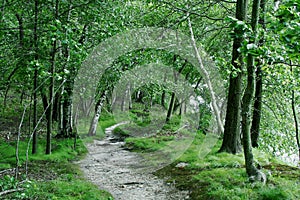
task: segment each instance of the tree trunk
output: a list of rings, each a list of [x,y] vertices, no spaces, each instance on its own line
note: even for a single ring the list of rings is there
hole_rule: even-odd
[[[220,129],[222,134],[224,131],[223,123],[220,115],[220,111],[218,105],[217,99],[215,93],[211,80],[210,74],[209,73],[204,66],[203,61],[200,55],[195,39],[191,22],[189,15],[189,13],[187,13],[187,17],[189,29],[191,36],[191,41],[194,52],[199,65],[199,67],[202,73],[202,75],[207,86],[211,99],[211,104],[215,117],[219,131]]]
[[[68,79],[66,82],[65,88],[64,90],[65,94],[63,99],[62,112],[62,125],[61,136],[65,138],[72,137],[74,136],[73,133],[72,111],[72,107],[73,103],[72,104],[73,89],[73,85],[72,80],[71,82],[72,77],[68,77]]]
[[[1,15],[0,22],[1,24],[4,20],[5,12],[6,5],[4,4],[6,4],[6,0],[2,0],[1,13],[0,11]]]
[[[36,129],[37,123],[37,96],[38,88],[37,84],[38,78],[38,71],[37,67],[39,66],[35,66],[34,74],[33,93],[33,131],[32,150],[32,154],[36,154],[38,149],[37,146],[38,142],[37,139],[37,133]],[[35,56],[35,60],[38,61],[38,36],[37,32],[38,20],[38,0],[35,0],[34,13],[35,13],[34,16],[34,39],[33,44],[34,42]]]
[[[56,37],[55,40],[53,42],[52,49],[50,75],[51,73],[49,92],[49,105],[47,115],[47,127],[46,146],[46,154],[51,154],[51,144],[52,130],[53,112],[53,108],[54,90],[55,77],[56,53],[56,48],[57,44]],[[56,0],[55,11],[55,18],[56,20],[58,16],[58,12],[59,0]]]
[[[62,54],[64,57],[66,61],[66,66],[65,64],[63,71],[66,67],[67,68],[69,72],[68,74],[64,74],[64,85],[62,90],[63,96],[61,103],[62,110],[61,115],[62,113],[61,120],[61,125],[58,137],[67,138],[76,136],[73,132],[73,121],[72,117],[73,115],[72,111],[73,101],[72,102],[73,92],[74,82],[76,70],[69,62],[70,60],[70,48],[68,44],[67,44],[63,46],[62,50]],[[69,8],[69,10],[67,14],[67,21],[71,20],[70,19],[72,7],[72,3],[70,3]],[[68,32],[66,29],[65,33],[65,37],[68,38]]]
[[[165,100],[166,97],[166,93],[165,89],[163,89],[161,97],[161,106],[165,109],[166,109]],[[166,71],[164,74],[164,82],[166,82],[167,76],[166,75]]]
[[[128,105],[129,103],[128,108],[130,111],[132,108],[132,96],[131,92],[132,88],[131,84],[129,82],[128,92],[129,98],[128,96],[129,99]]]
[[[257,67],[256,76],[256,85],[254,102],[253,117],[253,119],[251,129],[251,135],[252,147],[254,147],[254,148],[258,147],[258,141],[260,133],[260,123],[261,119],[262,103],[262,75],[261,66],[259,66]]]
[[[295,134],[298,149],[299,159],[299,164],[300,162],[300,144],[299,133],[298,124],[298,120],[296,112],[295,103],[295,92],[296,91],[292,90],[292,107],[294,120],[295,126],[295,130],[296,136]]]
[[[261,66],[263,62],[262,63],[262,59],[257,61],[258,64],[256,72],[256,82],[255,95],[254,102],[253,117],[251,129],[251,137],[252,147],[258,147],[258,141],[260,133],[260,126],[262,107],[262,94],[263,90],[262,83],[262,71]],[[261,0],[260,9],[261,7],[261,13],[259,22],[265,30],[265,12],[266,0]],[[264,38],[259,39],[259,46],[262,46],[264,43]]]
[[[100,98],[97,102],[95,108],[95,113],[92,121],[90,127],[88,134],[89,136],[93,136],[96,135],[97,128],[99,120],[101,113],[102,107],[106,98],[106,91],[104,91],[100,97]]]
[[[255,74],[254,57],[249,52],[247,59],[247,85],[243,96],[242,103],[242,129],[243,141],[244,153],[245,159],[246,171],[251,181],[257,181],[266,182],[266,177],[263,173],[258,170],[254,164],[254,159],[252,151],[251,138],[250,128],[251,120],[251,107],[254,96],[255,84]],[[255,44],[257,24],[258,24],[259,9],[260,5],[260,0],[253,0],[252,16],[251,23],[252,29],[254,33],[254,39],[250,43]]]
[[[241,151],[240,138],[240,113],[241,105],[242,81],[242,77],[243,59],[241,54],[238,50],[241,46],[243,39],[243,30],[236,28],[235,33],[236,37],[235,37],[233,42],[232,59],[231,63],[237,71],[237,75],[235,77],[232,72],[230,76],[230,80],[228,96],[227,101],[227,108],[225,121],[224,134],[222,145],[219,152],[226,152],[234,154]],[[236,9],[236,18],[241,21],[246,21],[246,15],[248,0],[237,0]]]
[[[299,135],[298,120],[296,109],[295,100],[295,91],[296,90],[292,89],[292,93],[291,100],[293,115],[295,127],[295,135],[298,149],[299,161],[299,166],[300,164],[300,140]],[[291,66],[291,70],[292,72],[292,68]]]
[[[170,103],[168,109],[166,120],[166,122],[169,122],[171,118],[172,114],[174,110],[174,108],[176,97],[175,92],[172,92]],[[179,72],[174,71],[174,83],[177,84],[178,79],[178,75],[182,72],[185,67],[187,63],[187,62],[186,60],[182,67],[177,71]],[[175,56],[177,55],[174,55],[173,62],[175,63],[177,57]]]
[[[166,121],[167,122],[169,122],[170,121],[173,109],[175,100],[175,92],[172,92],[171,98],[167,114]]]
[[[47,115],[47,124],[46,149],[46,154],[51,154],[51,144],[52,130],[53,112],[53,108],[54,90],[54,86],[55,66],[56,48],[56,39],[53,43],[53,47],[52,51],[51,62],[50,75],[51,73],[49,92],[49,103]]]

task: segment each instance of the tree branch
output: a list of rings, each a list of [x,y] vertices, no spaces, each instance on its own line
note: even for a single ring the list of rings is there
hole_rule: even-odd
[[[0,196],[2,196],[7,195],[7,194],[21,191],[26,190],[23,188],[17,188],[15,189],[6,190],[1,192],[0,191]]]

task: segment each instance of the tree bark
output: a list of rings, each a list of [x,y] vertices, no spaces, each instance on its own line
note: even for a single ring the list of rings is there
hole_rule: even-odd
[[[252,147],[256,148],[257,146],[258,148],[258,141],[260,133],[261,111],[262,113],[262,95],[263,91],[262,80],[263,78],[261,66],[263,62],[260,58],[257,62],[258,64],[256,72],[256,82],[255,95],[254,102],[253,117],[251,129],[251,137]],[[266,0],[261,0],[260,6],[261,10],[261,14],[260,16],[259,23],[265,30],[265,12]],[[259,46],[262,46],[264,43],[264,38],[259,39]]]
[[[254,59],[253,55],[249,52],[247,59],[247,85],[243,96],[242,103],[242,129],[243,141],[244,153],[245,159],[246,171],[251,181],[260,181],[265,183],[266,179],[265,175],[257,169],[254,163],[254,157],[252,152],[251,137],[250,129],[251,119],[251,107],[254,96],[255,84],[255,72]],[[259,10],[260,4],[260,0],[253,0],[252,16],[251,23],[252,29],[254,33],[254,39],[249,43],[255,44],[256,38],[256,33],[258,21]]]
[[[297,114],[296,110],[295,99],[295,91],[296,90],[292,89],[292,94],[291,99],[292,109],[294,121],[295,129],[295,133],[296,141],[298,149],[299,163],[300,166],[300,145],[299,130],[298,126],[299,126]],[[291,66],[291,70],[292,72],[292,68]]]
[[[51,73],[49,92],[49,106],[47,114],[47,127],[46,146],[46,154],[51,154],[51,145],[52,129],[53,123],[52,125],[53,119],[53,107],[54,91],[55,75],[56,57],[56,51],[57,42],[56,37],[53,42],[51,56],[51,62],[50,75]],[[58,14],[58,12],[59,0],[56,0],[55,7],[55,17],[57,20]]]
[[[240,113],[241,105],[242,81],[243,59],[241,54],[238,50],[241,46],[243,39],[243,31],[237,28],[234,30],[236,36],[233,42],[232,59],[231,63],[237,71],[237,75],[235,77],[232,72],[230,76],[230,80],[228,96],[227,101],[227,108],[225,120],[224,135],[222,145],[219,152],[226,152],[230,153],[235,154],[241,151],[240,136]],[[236,9],[236,18],[241,21],[246,21],[246,16],[248,0],[237,0]]]
[[[203,77],[204,80],[207,85],[208,90],[211,98],[211,103],[213,111],[214,111],[215,117],[219,131],[220,129],[222,134],[224,131],[223,123],[220,115],[220,111],[217,102],[217,98],[216,98],[214,89],[212,84],[210,75],[209,73],[204,66],[203,62],[198,49],[197,46],[195,39],[191,22],[190,18],[189,13],[187,13],[187,17],[189,29],[191,36],[191,41],[193,49],[195,53],[195,56],[198,62],[200,70],[201,70]]]
[[[174,108],[176,96],[175,92],[172,92],[170,103],[168,109],[166,120],[166,122],[169,122],[171,118],[172,114],[174,110]],[[174,70],[174,81],[175,85],[177,83],[178,75],[179,74],[182,72],[185,67],[187,63],[187,61],[185,61],[185,62],[181,68],[180,68],[178,72],[175,72]],[[173,62],[175,63],[177,57],[176,56],[175,54],[174,57]]]
[[[167,122],[169,122],[170,121],[173,109],[175,100],[175,92],[172,92],[171,98],[167,114],[166,121]]]
[[[64,67],[68,67],[69,73],[64,75],[65,77],[65,81],[63,89],[62,110],[61,123],[62,125],[60,131],[60,137],[66,138],[70,137],[74,137],[75,135],[73,132],[73,102],[73,92],[74,82],[76,70],[74,66],[73,66],[69,63],[70,59],[70,48],[68,44],[66,44],[63,49],[63,55],[66,60],[66,66]],[[67,21],[71,20],[70,19],[72,7],[72,3],[71,2],[69,6],[69,10],[67,13]],[[67,39],[68,35],[67,29],[65,32],[65,36]]]
[[[32,150],[32,154],[36,154],[37,152],[38,146],[36,126],[37,126],[37,100],[38,84],[37,86],[38,78],[38,71],[37,67],[39,66],[35,66],[34,74],[33,93],[33,133]],[[38,61],[38,36],[37,32],[38,20],[38,0],[35,0],[34,11],[34,31],[33,35],[34,35],[33,41],[35,52],[35,60]]]
[[[90,127],[88,134],[89,136],[93,136],[96,135],[97,128],[98,124],[102,109],[102,107],[104,103],[106,98],[106,93],[108,92],[104,91],[100,97],[100,98],[97,102],[95,108],[95,113],[93,117],[93,121],[92,119]]]

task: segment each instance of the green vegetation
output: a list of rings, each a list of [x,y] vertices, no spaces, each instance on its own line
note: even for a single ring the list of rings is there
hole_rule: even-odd
[[[112,133],[126,142],[126,149],[144,153],[158,151],[164,155],[175,149],[185,151],[172,165],[160,170],[157,174],[176,182],[178,187],[192,190],[191,198],[198,199],[299,199],[299,169],[289,166],[273,157],[288,157],[295,165],[299,165],[300,147],[299,118],[300,106],[300,0],[220,0],[205,1],[193,0],[170,0],[158,1],[152,0],[100,1],[72,0],[30,1],[2,0],[0,9],[0,192],[13,192],[3,196],[14,199],[110,199],[109,194],[102,192],[83,179],[78,167],[74,163],[88,152],[83,143],[105,138],[105,128],[122,121],[131,122],[116,129]],[[223,136],[206,156],[206,149],[198,150],[202,143],[209,146],[204,135],[216,130]],[[16,164],[17,133],[21,133],[18,163],[19,173],[14,176],[13,169]],[[187,150],[181,140],[194,134],[195,138]],[[249,177],[256,177],[256,182],[263,182],[262,173],[269,176],[266,184],[248,182]],[[182,168],[175,167],[180,161],[188,165]],[[185,116],[189,116],[190,120],[179,123]],[[28,174],[25,161],[28,152]],[[191,127],[197,123],[197,133]],[[210,124],[216,119],[217,125]]]
[[[171,136],[155,136],[157,137],[139,138],[128,138],[124,141],[126,141],[126,145],[125,145],[127,149],[138,150],[138,151],[147,152],[156,151],[167,145],[169,141],[171,141],[175,138]]]
[[[53,151],[51,155],[44,155],[43,151],[45,143],[43,139],[40,142],[38,154],[32,155],[29,156],[28,169],[28,177],[25,177],[25,158],[27,145],[27,141],[21,141],[19,155],[20,160],[19,173],[22,176],[15,180],[13,171],[5,171],[5,169],[9,169],[15,167],[15,141],[8,141],[0,140],[1,163],[0,168],[0,181],[0,192],[12,189],[23,188],[22,190],[5,196],[8,199],[65,199],[69,200],[76,199],[96,199],[107,200],[112,199],[111,195],[106,192],[100,190],[94,185],[85,180],[78,166],[73,162],[82,158],[87,152],[87,150],[81,140],[77,140],[76,148],[74,150],[74,141],[71,139],[66,139],[62,140],[53,140]]]
[[[268,154],[256,149],[254,151],[254,155],[256,163],[261,166],[263,172],[267,174],[268,178],[266,185],[259,183],[250,183],[248,177],[244,170],[244,157],[242,153],[234,155],[227,153],[217,153],[221,145],[220,140],[208,155],[202,159],[199,159],[199,146],[206,136],[199,131],[192,144],[183,155],[172,164],[163,168],[156,172],[156,175],[163,177],[169,177],[168,180],[171,184],[175,182],[177,188],[191,191],[191,199],[226,199],[230,200],[235,199],[239,200],[256,199],[263,200],[272,199],[291,199],[295,200],[300,198],[300,169],[286,165],[281,161]],[[127,138],[126,141],[131,150],[138,152],[147,152],[156,151],[164,147],[166,142],[174,139],[175,136],[163,136],[163,139],[159,137],[137,138]],[[189,164],[185,167],[181,168],[175,166],[181,162]],[[175,127],[169,126],[167,127],[172,130]],[[165,127],[164,131],[169,131]],[[160,140],[165,142],[158,142]]]

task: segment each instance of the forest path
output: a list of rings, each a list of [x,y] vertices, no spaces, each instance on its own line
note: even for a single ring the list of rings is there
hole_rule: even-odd
[[[85,177],[92,182],[97,185],[102,189],[109,191],[113,196],[115,200],[170,200],[174,199],[178,200],[189,199],[188,191],[180,191],[175,188],[174,185],[165,183],[164,180],[160,179],[144,168],[141,164],[143,160],[137,153],[128,151],[123,149],[122,146],[125,142],[113,142],[116,141],[112,137],[112,130],[122,124],[118,124],[106,129],[106,138],[100,141],[96,140],[92,143],[86,144],[89,152],[85,159],[81,160],[79,164],[84,173]]]

